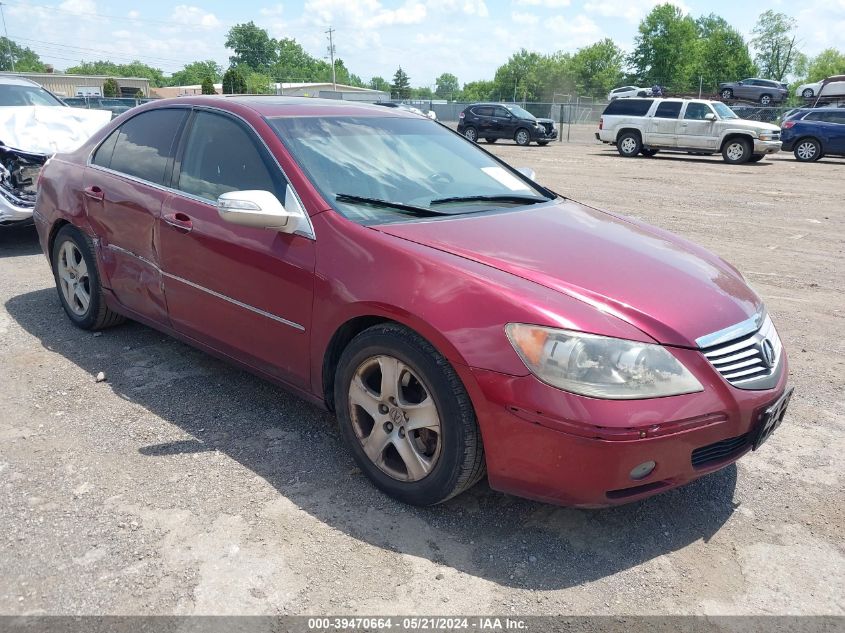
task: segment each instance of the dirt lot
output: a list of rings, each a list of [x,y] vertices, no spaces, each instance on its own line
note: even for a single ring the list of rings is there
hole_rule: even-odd
[[[632,214],[702,243],[736,264],[765,298],[791,357],[792,381],[796,390],[786,422],[765,446],[736,465],[679,490],[617,509],[581,511],[528,502],[493,492],[484,483],[439,508],[417,509],[394,503],[370,486],[344,451],[332,417],[275,388],[138,324],[130,324],[95,335],[73,329],[61,311],[48,269],[31,230],[0,230],[0,569],[0,613],[158,613],[537,614],[745,613],[845,614],[845,501],[842,459],[845,449],[845,160],[800,165],[787,154],[755,165],[733,167],[716,158],[660,155],[653,159],[621,159],[611,148],[587,143],[524,148],[498,143],[492,149],[517,166],[534,166],[542,182],[579,201]],[[109,380],[94,382],[101,370]]]

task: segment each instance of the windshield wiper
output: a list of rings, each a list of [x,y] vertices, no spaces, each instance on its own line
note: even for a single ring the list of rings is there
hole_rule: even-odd
[[[510,202],[526,204],[532,204],[544,202],[548,202],[548,199],[534,196],[518,195],[483,195],[461,196],[449,197],[434,199],[429,203],[433,205],[457,202]]]
[[[447,215],[452,215],[447,213],[443,213],[432,209],[396,202],[375,198],[366,197],[343,193],[337,193],[335,199],[339,202],[343,202],[357,204],[366,204],[378,207],[391,208],[399,210],[418,217],[429,217]]]

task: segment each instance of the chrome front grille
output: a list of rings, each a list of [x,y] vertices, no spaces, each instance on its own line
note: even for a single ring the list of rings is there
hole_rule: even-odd
[[[770,318],[767,314],[762,320],[762,324],[757,329],[758,317],[718,333],[698,339],[703,354],[718,372],[730,383],[740,388],[749,389],[759,389],[772,387],[770,378],[777,378],[775,372],[779,370],[782,353],[782,344]]]

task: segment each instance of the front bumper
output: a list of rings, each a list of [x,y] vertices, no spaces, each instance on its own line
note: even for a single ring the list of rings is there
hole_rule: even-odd
[[[705,390],[693,394],[644,400],[614,401],[582,397],[550,387],[531,376],[512,376],[481,369],[471,369],[478,392],[473,394],[484,443],[490,487],[498,490],[546,502],[583,507],[601,507],[634,501],[684,484],[729,465],[751,450],[760,414],[785,392],[788,372],[786,356],[775,388],[766,391],[737,390],[718,375],[699,351],[675,349],[675,354],[698,378]],[[630,473],[635,467],[651,460],[658,465],[643,479],[632,479]],[[693,465],[693,451],[706,448],[704,455],[715,456]]]
[[[0,225],[6,225],[28,223],[32,223],[32,218],[34,205],[30,205],[20,200],[1,187],[0,188]]]
[[[782,141],[762,141],[758,139],[755,139],[753,153],[756,154],[767,154],[776,153],[780,151],[782,147]]]
[[[553,127],[549,130],[546,130],[544,126],[540,128],[534,128],[531,133],[532,140],[537,141],[550,141],[558,139],[558,132],[557,128]]]

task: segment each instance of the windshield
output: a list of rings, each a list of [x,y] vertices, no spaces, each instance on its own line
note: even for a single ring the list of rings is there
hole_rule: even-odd
[[[720,116],[721,119],[738,119],[739,117],[736,113],[723,103],[721,102],[711,102],[711,106],[715,109],[716,113]]]
[[[0,85],[0,106],[63,106],[64,104],[50,93],[42,88],[37,86],[15,85]]]
[[[425,118],[383,117],[293,117],[268,119],[281,139],[325,199],[346,217],[364,225],[411,220],[422,212],[434,216],[476,213],[546,201],[551,198],[546,190],[532,185],[473,144],[433,121]]]
[[[535,120],[535,116],[520,106],[516,105],[509,105],[503,104],[509,111],[517,117],[520,118],[532,120]]]

